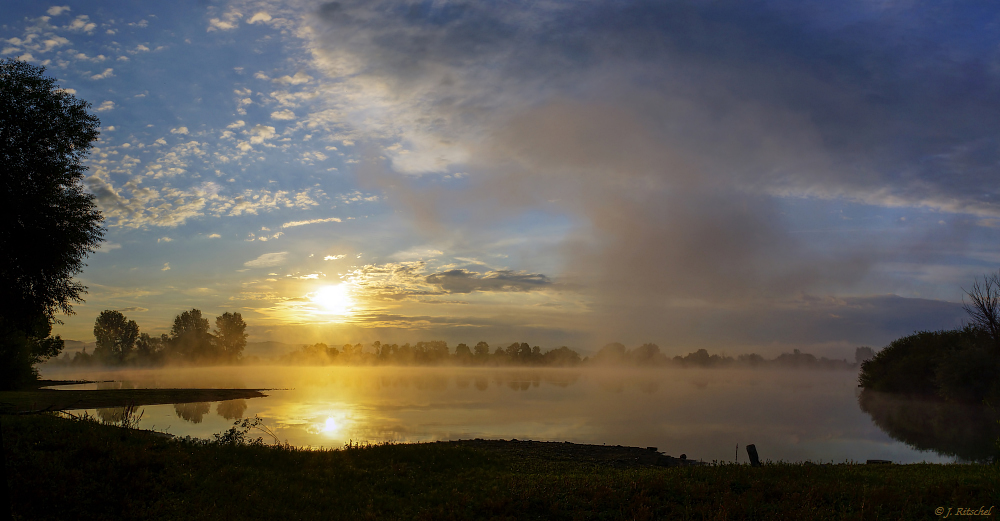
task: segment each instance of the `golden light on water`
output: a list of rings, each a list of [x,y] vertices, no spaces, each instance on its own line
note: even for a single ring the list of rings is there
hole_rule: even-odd
[[[328,314],[342,315],[346,315],[350,313],[355,303],[350,293],[348,284],[341,284],[326,286],[322,287],[315,292],[311,298],[313,302],[319,305],[321,312]]]

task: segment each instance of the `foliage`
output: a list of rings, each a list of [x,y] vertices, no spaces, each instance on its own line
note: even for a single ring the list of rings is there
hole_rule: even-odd
[[[226,431],[222,433],[213,434],[214,442],[219,445],[223,445],[236,446],[241,445],[260,446],[264,445],[263,438],[259,436],[254,438],[250,435],[250,431],[256,430],[269,436],[275,445],[281,445],[274,431],[265,425],[263,420],[259,416],[255,415],[253,419],[236,420],[233,425]]]
[[[136,322],[128,319],[121,312],[113,310],[105,310],[96,318],[93,332],[96,342],[95,356],[101,359],[122,363],[132,353],[139,336],[139,329]]]
[[[170,336],[170,348],[172,352],[182,358],[193,361],[200,360],[214,359],[217,353],[209,329],[209,322],[207,318],[203,318],[200,310],[193,309],[183,312],[175,317]]]
[[[32,377],[35,373],[30,364],[57,353],[62,341],[48,338],[56,312],[72,313],[72,303],[81,301],[86,288],[72,277],[82,271],[84,258],[94,251],[103,238],[102,217],[94,202],[94,196],[85,192],[81,182],[86,168],[82,164],[98,134],[99,119],[87,112],[89,104],[58,88],[53,78],[43,76],[44,69],[16,60],[0,60],[0,173],[0,219],[4,224],[0,234],[0,362],[3,368],[1,386],[9,387]]]
[[[35,321],[27,331],[21,328],[16,328],[0,319],[0,389],[16,389],[38,379],[38,373],[35,365],[48,358],[57,356],[63,349],[63,340],[58,336],[50,337],[52,322],[42,316],[37,316]]]
[[[958,401],[979,402],[999,391],[1000,366],[996,356],[992,354],[992,339],[987,332],[970,324],[961,330],[920,332],[895,340],[876,354],[874,358],[863,363],[858,383],[864,388],[873,391],[906,395],[943,398]]]
[[[215,337],[218,348],[224,358],[230,361],[238,361],[242,356],[243,351],[246,345],[247,334],[245,333],[247,325],[243,320],[240,313],[234,313],[226,312],[215,318],[216,328]]]
[[[616,467],[579,458],[552,455],[545,448],[564,444],[506,443],[495,449],[469,442],[355,446],[348,450],[301,450],[270,446],[206,444],[172,441],[142,431],[123,438],[116,427],[39,415],[4,417],[3,424],[15,519],[510,519],[930,519],[936,507],[994,505],[1000,480],[995,467],[984,465],[839,465],[771,464],[756,469],[743,464],[696,467]]]

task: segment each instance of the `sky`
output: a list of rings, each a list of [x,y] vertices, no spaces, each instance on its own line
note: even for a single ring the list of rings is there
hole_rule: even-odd
[[[102,126],[84,181],[106,218],[106,240],[78,277],[89,292],[54,331],[68,339],[92,341],[93,320],[104,309],[119,310],[152,335],[168,332],[174,316],[195,307],[211,318],[229,310],[243,314],[252,341],[311,342],[525,342],[551,349],[564,344],[588,354],[607,342],[656,343],[671,356],[704,347],[714,352],[775,354],[795,348],[826,356],[849,359],[858,345],[879,347],[902,335],[963,325],[962,288],[1000,267],[1000,147],[1000,8],[987,1],[556,1],[180,1],[167,3],[95,1],[55,4],[10,2],[1,7],[0,55],[42,65],[61,87],[90,102]]]

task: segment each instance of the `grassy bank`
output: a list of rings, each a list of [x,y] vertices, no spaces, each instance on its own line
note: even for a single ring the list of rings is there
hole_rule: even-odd
[[[638,461],[570,451],[555,444],[505,442],[471,442],[391,445],[318,452],[262,446],[226,446],[166,440],[149,433],[43,415],[1,416],[15,519],[667,519],[931,519],[936,508],[1000,506],[997,467],[974,465],[768,465],[758,469],[743,465],[656,467]]]
[[[66,390],[42,389],[35,386],[15,391],[0,391],[0,412],[9,414],[26,411],[88,409],[98,408],[119,407],[129,404],[136,406],[181,403],[206,402],[251,398],[266,396],[260,390],[250,389],[121,389],[99,390]],[[38,385],[44,384],[73,383],[42,381]]]

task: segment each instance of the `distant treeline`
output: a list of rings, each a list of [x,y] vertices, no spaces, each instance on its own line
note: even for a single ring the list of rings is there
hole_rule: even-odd
[[[244,357],[243,352],[247,343],[246,324],[239,313],[224,313],[215,319],[216,328],[209,332],[209,322],[197,308],[176,315],[170,334],[155,337],[140,332],[137,324],[118,311],[105,310],[95,319],[94,334],[97,341],[93,352],[83,351],[52,360],[52,364],[77,366],[96,365],[155,366],[169,364],[270,363],[321,365],[434,365],[567,367],[582,366],[775,367],[830,369],[851,369],[857,366],[845,360],[831,360],[795,350],[770,360],[754,353],[733,357],[709,353],[703,348],[684,356],[667,357],[656,344],[647,343],[630,350],[620,343],[607,344],[591,357],[583,357],[576,351],[566,346],[544,351],[521,341],[493,348],[484,340],[472,346],[461,342],[452,350],[445,341],[426,341],[402,345],[377,342],[370,344],[345,344],[339,348],[323,343],[304,345],[296,351],[268,359],[256,356]],[[860,347],[856,353],[856,363],[873,357],[872,348]]]
[[[246,324],[239,313],[226,312],[215,318],[216,328],[210,332],[208,318],[203,318],[200,310],[192,309],[176,316],[170,333],[155,337],[140,332],[137,323],[116,310],[105,310],[96,318],[93,332],[96,339],[96,347],[92,353],[87,353],[86,348],[69,359],[68,354],[49,362],[54,364],[80,366],[95,365],[123,365],[152,366],[170,363],[204,364],[235,363],[240,361],[246,344]]]
[[[541,366],[558,367],[589,366],[656,366],[695,367],[768,367],[828,369],[855,369],[860,362],[874,356],[871,348],[861,347],[856,350],[855,364],[844,360],[833,360],[794,350],[769,360],[755,353],[740,355],[736,358],[709,353],[703,348],[684,356],[667,357],[658,346],[649,342],[631,350],[619,343],[606,344],[593,357],[582,357],[577,351],[565,346],[543,352],[539,346],[515,342],[505,347],[492,348],[487,342],[479,342],[473,347],[461,342],[452,351],[445,341],[418,342],[414,344],[384,344],[378,341],[367,346],[360,344],[346,344],[339,348],[320,343],[304,346],[299,350],[280,357],[275,361],[288,364],[398,365]],[[247,362],[264,362],[251,356]]]

